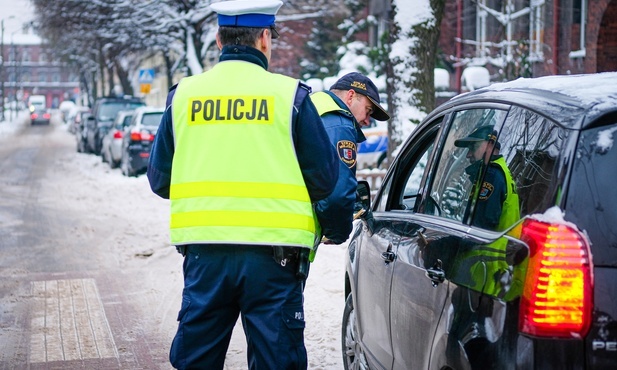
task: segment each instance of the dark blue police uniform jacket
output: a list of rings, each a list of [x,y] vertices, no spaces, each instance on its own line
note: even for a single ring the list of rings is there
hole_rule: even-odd
[[[357,165],[357,144],[365,141],[366,139],[358,123],[344,102],[333,93],[329,91],[323,91],[329,95],[341,110],[327,112],[321,116],[332,145],[336,148],[339,159],[339,177],[336,187],[330,196],[316,203],[316,211],[321,224],[323,234],[334,243],[339,244],[347,240],[352,230],[353,216],[357,185],[356,173]]]

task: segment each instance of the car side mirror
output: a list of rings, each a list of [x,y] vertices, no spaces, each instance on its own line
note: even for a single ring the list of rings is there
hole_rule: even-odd
[[[367,180],[359,180],[357,184],[356,197],[356,203],[354,209],[354,218],[358,218],[364,215],[368,214],[371,204],[371,197],[370,186]]]

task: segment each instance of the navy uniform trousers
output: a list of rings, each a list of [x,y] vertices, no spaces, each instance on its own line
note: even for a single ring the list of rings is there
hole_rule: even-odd
[[[296,262],[288,263],[284,266],[274,260],[272,246],[212,245],[194,245],[188,247],[183,265],[184,283],[181,309],[178,316],[179,326],[170,351],[170,362],[176,369],[223,369],[226,354],[234,327],[240,314],[246,338],[248,365],[251,370],[307,369],[307,357],[304,340],[303,286],[295,277]]]

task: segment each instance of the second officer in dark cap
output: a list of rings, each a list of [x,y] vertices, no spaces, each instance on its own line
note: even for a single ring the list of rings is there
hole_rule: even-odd
[[[357,158],[357,144],[366,140],[361,128],[369,125],[371,117],[377,120],[384,121],[390,118],[385,109],[381,106],[378,89],[369,77],[357,72],[353,72],[343,76],[332,85],[329,91],[317,92],[310,96],[322,118],[332,144],[336,149],[339,159],[339,178],[334,192],[327,198],[316,203],[316,212],[324,221],[321,226],[324,234],[330,243],[339,244],[347,239],[352,229],[353,215],[357,184],[356,176]]]
[[[503,231],[519,220],[519,201],[515,183],[505,160],[500,153],[501,145],[498,140],[498,133],[492,125],[486,125],[477,128],[466,137],[456,140],[455,146],[468,149],[466,156],[471,163],[465,170],[474,186],[472,192],[473,197],[477,196],[477,202],[473,217],[472,224],[490,230]],[[468,205],[464,219],[469,216],[470,203]]]

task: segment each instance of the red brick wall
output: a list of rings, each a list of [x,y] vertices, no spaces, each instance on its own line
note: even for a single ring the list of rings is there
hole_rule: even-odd
[[[617,71],[617,1],[614,0],[608,4],[600,23],[600,31],[597,40],[597,50],[596,54],[597,60],[596,72],[613,71]]]
[[[304,46],[308,39],[312,25],[312,19],[306,19],[295,21],[287,21],[278,24],[278,29],[280,34],[280,38],[273,41],[273,49],[269,69],[272,72],[284,74],[296,78],[300,78],[300,74],[301,68],[299,64],[300,59],[305,56]]]

